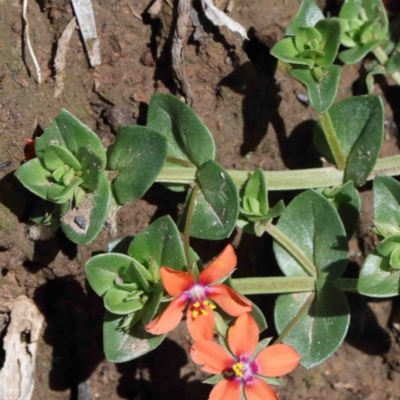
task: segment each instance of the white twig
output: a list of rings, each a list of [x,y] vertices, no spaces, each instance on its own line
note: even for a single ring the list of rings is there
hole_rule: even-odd
[[[54,61],[54,67],[56,72],[55,81],[55,92],[54,97],[58,97],[62,92],[64,88],[64,72],[66,61],[66,55],[68,50],[69,42],[76,27],[76,20],[74,16],[66,27],[58,41],[57,46],[57,50],[56,55]]]
[[[35,54],[31,45],[29,31],[29,25],[27,17],[27,12],[28,0],[23,0],[23,5],[22,16],[25,26],[24,32],[25,34],[25,38],[28,50],[33,62],[34,66],[36,70],[37,78],[37,83],[40,84],[42,83],[41,73],[41,69],[36,58]]]
[[[101,64],[100,49],[100,43],[97,34],[94,15],[91,0],[72,0],[74,10],[82,35],[88,55],[89,61],[91,66],[93,67]]]

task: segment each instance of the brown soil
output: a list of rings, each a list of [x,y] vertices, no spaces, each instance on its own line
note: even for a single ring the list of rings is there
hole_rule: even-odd
[[[54,98],[55,83],[53,65],[55,44],[73,15],[69,0],[31,0],[28,9],[32,43],[45,80],[39,87],[35,82],[35,74],[23,37],[20,0],[0,0],[0,164],[11,160],[0,169],[0,317],[4,302],[23,294],[33,298],[46,320],[38,352],[34,400],[101,399],[206,399],[211,387],[200,383],[205,376],[188,358],[189,338],[183,325],[169,336],[158,350],[132,362],[116,365],[105,361],[102,349],[102,302],[86,284],[83,265],[92,255],[104,250],[109,239],[105,231],[89,246],[74,246],[59,231],[53,239],[32,242],[27,233],[32,197],[13,177],[13,172],[21,163],[25,141],[46,128],[61,108],[66,108],[97,132],[106,146],[113,141],[113,133],[118,125],[145,121],[146,106],[153,92],[169,92],[180,94],[172,77],[168,48],[165,43],[170,33],[172,11],[166,2],[159,19],[152,20],[145,12],[150,0],[93,0],[97,27],[101,42],[102,65],[90,69],[78,30],[74,32],[67,57],[64,91],[58,99]],[[322,165],[311,145],[310,134],[315,113],[297,99],[297,94],[306,94],[301,85],[276,70],[276,62],[269,55],[268,48],[278,39],[297,10],[300,0],[236,0],[231,16],[249,30],[251,40],[243,44],[241,38],[224,28],[218,29],[203,20],[205,34],[198,42],[193,39],[194,28],[190,25],[185,53],[185,69],[193,92],[194,108],[213,133],[217,148],[217,159],[225,168],[278,170]],[[301,367],[284,379],[285,385],[277,390],[281,399],[354,399],[391,400],[400,399],[400,330],[400,301],[373,301],[354,295],[349,297],[353,315],[349,334],[343,346],[329,359],[309,372]],[[143,200],[124,206],[118,213],[118,236],[135,235],[156,218],[166,213],[177,214],[176,204],[184,199],[155,184]],[[236,230],[231,239],[238,252],[240,274],[250,276],[277,272],[269,238],[255,239]],[[351,241],[351,273],[356,273],[375,240],[368,231],[372,218],[372,195],[368,187],[362,190],[363,212],[357,235]],[[397,88],[381,79],[376,91],[384,96],[387,133],[381,155],[398,154],[397,135],[399,112],[396,108]],[[350,97],[360,68],[356,65],[344,68],[339,98]],[[226,243],[205,243],[193,241],[204,262],[216,255]],[[270,325],[268,335],[275,335],[272,317],[274,297],[260,296],[254,299],[265,312]],[[284,193],[285,200],[289,200],[293,193]],[[333,9],[336,1],[326,1]]]

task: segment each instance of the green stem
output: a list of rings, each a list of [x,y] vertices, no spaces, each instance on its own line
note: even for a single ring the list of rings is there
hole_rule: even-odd
[[[379,62],[383,65],[385,65],[388,60],[388,57],[386,53],[381,46],[378,46],[372,50],[373,53]],[[391,74],[392,77],[396,82],[399,86],[400,84],[400,73],[398,72],[393,72],[395,73]]]
[[[277,339],[275,340],[273,344],[277,344],[283,341],[283,340],[287,335],[293,328],[307,311],[311,305],[315,297],[315,292],[312,292],[305,302],[296,315],[291,321],[288,326],[284,329]]]
[[[268,277],[246,278],[236,278],[231,280],[232,286],[236,291],[244,295],[271,294],[293,293],[300,292],[308,292],[315,291],[315,277],[307,277]],[[357,293],[357,287],[358,279],[341,278],[333,282],[340,289],[347,292]]]
[[[274,225],[270,223],[265,227],[265,231],[269,233],[277,242],[297,260],[302,267],[306,273],[312,277],[317,277],[318,271],[317,269],[300,248],[295,245],[287,236]]]
[[[265,171],[264,174],[267,181],[269,191],[297,190],[328,187],[341,185],[343,182],[343,172],[331,167],[319,168],[297,170],[275,171]],[[163,183],[189,184],[195,181],[197,168],[164,167],[160,173],[156,181]],[[400,174],[400,155],[397,155],[378,159],[373,171],[367,179],[372,180],[377,175],[395,176]],[[253,171],[233,170],[227,170],[238,189],[241,189]]]
[[[338,137],[330,116],[329,111],[325,111],[319,115],[321,124],[327,141],[330,149],[334,158],[336,164],[340,170],[344,170],[346,165],[346,159],[343,152],[340,141]]]
[[[183,238],[184,246],[184,250],[187,266],[188,271],[191,272],[190,255],[189,251],[190,249],[190,235],[192,223],[192,219],[194,207],[196,202],[198,192],[199,192],[200,188],[199,184],[196,182],[192,190],[190,201],[188,206],[185,224],[184,233],[184,240]]]

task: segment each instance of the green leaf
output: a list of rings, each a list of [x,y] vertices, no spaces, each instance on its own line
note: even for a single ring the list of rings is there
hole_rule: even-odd
[[[334,61],[337,55],[340,43],[340,22],[336,20],[327,20],[325,19],[318,22],[315,27],[321,34],[322,38],[322,43],[326,43],[323,48],[324,55],[316,60],[316,64],[322,68],[326,68],[330,66]]]
[[[268,327],[266,319],[263,313],[257,305],[249,300],[247,297],[246,299],[252,303],[252,309],[250,313],[256,322],[258,326],[260,333],[266,330]]]
[[[118,287],[111,287],[106,293],[104,297],[104,305],[107,310],[115,314],[122,315],[126,315],[142,309],[143,304],[139,296],[136,296],[139,298],[130,298],[131,293],[125,290]]]
[[[170,216],[165,216],[156,220],[137,235],[131,243],[128,250],[128,254],[149,269],[153,261],[158,267],[165,266],[178,270],[183,270],[186,266],[186,260],[179,231],[176,225],[173,221]]]
[[[205,384],[215,385],[224,379],[225,379],[223,374],[216,374],[218,375],[214,375],[203,381],[201,382]]]
[[[102,168],[104,168],[106,161],[106,157],[105,150],[98,136],[91,130],[68,111],[64,109],[59,112],[59,113],[51,125],[44,132],[42,136],[35,141],[35,151],[39,158],[43,157],[43,153],[46,147],[50,144],[57,144],[61,146],[64,146],[76,156],[81,148],[85,148],[90,152],[95,154],[100,159]]]
[[[153,320],[156,315],[162,299],[164,291],[164,287],[163,286],[162,281],[159,281],[154,284],[153,288],[153,292],[149,296],[149,298],[143,307],[142,312],[143,316],[142,317],[144,327]]]
[[[85,264],[85,269],[87,280],[94,291],[100,296],[104,296],[108,290],[116,285],[116,280],[121,277],[121,274],[132,264],[133,260],[131,257],[122,254],[112,253],[107,253],[94,256]]]
[[[238,216],[239,208],[239,203],[237,190],[229,174],[218,164],[213,161],[209,161],[201,166],[197,172],[197,178],[200,189],[199,189],[193,211],[190,235],[197,238],[212,240],[220,240],[229,237],[233,230]],[[185,206],[185,209],[181,221],[185,220],[191,196],[189,193]]]
[[[362,267],[358,283],[358,291],[362,294],[374,297],[387,297],[400,295],[400,271],[392,268],[388,257],[397,245],[397,241],[400,236],[398,234],[389,237],[381,242],[375,251],[367,257]],[[393,178],[385,176],[377,176],[374,180],[373,188],[374,208],[374,222],[377,227],[385,227],[385,231],[389,234],[398,231],[400,224],[400,183]]]
[[[120,328],[124,320],[123,316],[113,314],[107,311],[106,310],[103,326],[103,340],[104,352],[107,360],[111,362],[117,363],[129,361],[139,357],[153,350],[160,345],[165,338],[165,335],[154,336],[146,332],[142,324],[138,323],[132,328],[127,331]]]
[[[308,190],[297,196],[287,207],[278,221],[277,227],[292,241],[318,269],[318,277],[333,280],[339,278],[346,268],[348,261],[348,246],[345,229],[337,212],[326,198],[314,191]],[[298,260],[278,243],[274,242],[273,248],[279,267],[286,276],[308,276]]]
[[[52,171],[56,170],[57,168],[66,164],[71,167],[76,171],[81,170],[82,166],[79,162],[69,150],[62,146],[54,144],[48,144],[44,151],[44,163],[49,170]]]
[[[124,126],[119,128],[115,143],[108,148],[108,169],[117,170],[119,174],[112,184],[114,194],[119,204],[124,204],[129,201],[133,201],[141,198],[154,182],[162,168],[166,159],[167,149],[167,144],[165,139],[161,134],[150,128],[141,126]]]
[[[295,39],[291,37],[288,37],[283,39],[278,42],[271,48],[270,53],[273,56],[281,60],[290,64],[301,65],[309,67],[309,63],[306,59],[299,57],[299,51],[296,47],[295,43]]]
[[[400,183],[394,178],[386,176],[376,176],[374,180],[373,187],[374,213],[374,220],[380,224],[384,224],[398,228],[400,225]]]
[[[282,381],[280,379],[276,378],[267,377],[260,375],[256,374],[256,376],[260,379],[261,379],[270,385],[282,385]]]
[[[319,364],[330,356],[341,344],[347,332],[350,320],[349,307],[344,293],[331,282],[325,281],[324,283],[317,286],[317,294],[310,307],[301,317],[285,337],[284,342],[290,345],[296,349],[300,355],[302,365],[307,368],[311,368]],[[278,332],[281,333],[296,316],[309,297],[311,293],[295,293],[280,295],[277,300],[274,313],[275,323]]]
[[[35,158],[23,164],[16,170],[15,175],[20,182],[30,191],[45,200],[49,200],[47,195],[49,187],[49,183],[48,178],[50,174],[43,166],[38,158]]]
[[[321,11],[317,5],[314,0],[303,0],[300,6],[299,10],[297,14],[290,24],[285,33],[286,36],[294,36],[299,28],[305,26],[311,26],[309,27],[315,26],[318,21],[325,19]]]
[[[71,207],[72,202],[70,201],[61,205],[61,227],[67,237],[73,242],[81,245],[90,243],[98,236],[108,215],[108,211],[111,199],[111,192],[109,183],[106,176],[103,172],[100,176],[99,184],[95,193],[86,193],[82,204],[78,207]]]
[[[341,72],[341,67],[337,65],[331,65],[323,70],[323,76],[318,81],[314,76],[310,69],[293,68],[290,73],[294,78],[298,80],[306,86],[312,107],[318,112],[321,113],[330,108],[336,96]]]
[[[352,48],[339,52],[338,57],[343,63],[348,64],[353,64],[358,62],[362,60],[367,54],[381,43],[380,39],[379,41],[375,41],[371,42]]]
[[[131,265],[125,270],[124,274],[127,278],[127,282],[134,282],[138,281],[143,289],[147,292],[151,292],[151,287],[149,281],[153,282],[153,277],[145,267],[137,261],[133,259]]]
[[[332,106],[329,112],[331,118],[347,162],[345,172],[345,181],[353,180],[356,187],[363,185],[372,171],[376,163],[382,144],[384,132],[384,113],[382,101],[379,96],[368,95],[346,99]],[[314,140],[317,147],[321,154],[330,162],[334,164],[334,160],[323,132],[319,122],[314,129]]]
[[[330,189],[324,189],[322,192],[324,196],[328,199],[338,212],[345,227],[348,239],[350,239],[354,232],[358,223],[361,209],[361,201],[359,193],[355,187],[353,182],[350,181],[340,186]]]
[[[387,257],[382,257],[376,250],[367,257],[362,267],[359,278],[357,287],[358,293],[368,296],[381,298],[386,297],[396,296],[400,295],[400,271],[391,268]]]
[[[147,121],[147,126],[161,133],[167,140],[168,145],[167,156],[191,162],[198,167],[207,162],[214,159],[215,155],[215,145],[211,134],[207,128],[193,110],[183,102],[171,95],[167,94],[154,94],[151,99],[148,110]]]
[[[90,151],[90,149],[81,147],[78,152],[77,157],[80,161],[82,165],[82,174],[83,182],[81,186],[90,191],[95,191],[97,188],[102,175],[104,174],[104,170],[105,166],[102,162],[100,158],[94,153]]]
[[[252,214],[261,215],[267,215],[269,209],[267,187],[265,176],[261,168],[257,168],[252,174],[247,182],[245,187],[243,200],[247,202],[243,206],[244,210]]]

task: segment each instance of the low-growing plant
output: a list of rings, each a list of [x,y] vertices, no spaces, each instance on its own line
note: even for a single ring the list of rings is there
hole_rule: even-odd
[[[400,156],[379,158],[384,132],[384,113],[381,98],[372,94],[353,97],[334,103],[342,67],[334,63],[337,57],[346,62],[358,60],[381,44],[387,34],[387,18],[380,1],[354,0],[346,1],[338,18],[326,20],[313,0],[303,0],[298,13],[287,29],[285,37],[270,50],[285,65],[285,69],[308,90],[311,105],[320,117],[314,128],[314,142],[320,154],[333,166],[306,170],[265,172],[260,169],[253,171],[227,171],[215,161],[215,146],[211,133],[191,108],[172,95],[154,94],[149,105],[146,126],[124,126],[119,129],[114,143],[106,150],[97,136],[64,109],[35,143],[36,157],[21,166],[15,174],[25,187],[53,206],[51,214],[36,215],[35,219],[61,226],[69,239],[79,244],[89,243],[97,236],[110,215],[127,202],[139,199],[155,181],[175,191],[187,191],[186,200],[179,220],[175,221],[168,215],[159,218],[133,238],[120,238],[110,244],[106,253],[94,256],[85,264],[89,285],[104,300],[103,345],[107,359],[114,362],[128,361],[155,349],[185,316],[189,332],[194,342],[191,351],[192,360],[214,375],[205,382],[215,385],[212,398],[275,399],[276,395],[269,385],[281,383],[275,378],[293,370],[300,361],[307,369],[316,366],[333,354],[345,337],[350,323],[350,312],[345,292],[354,292],[373,297],[387,297],[400,295],[400,183],[389,175],[400,175]],[[230,244],[206,268],[190,244],[190,237],[216,241],[229,238],[236,225],[258,237],[268,233],[273,239],[273,252],[283,276],[242,278],[233,278],[235,268],[244,269]],[[358,189],[369,180],[373,180],[374,213],[373,228],[380,242],[364,262],[358,279],[343,277],[349,261],[349,243],[359,220],[361,202]],[[262,312],[245,295],[279,294],[275,304],[274,318],[279,337],[269,346],[270,339],[258,342],[258,334],[268,327]],[[281,199],[272,208],[267,194],[271,191],[304,190],[285,206]],[[339,52],[339,43],[351,48]],[[212,341],[217,334],[220,344]]]

